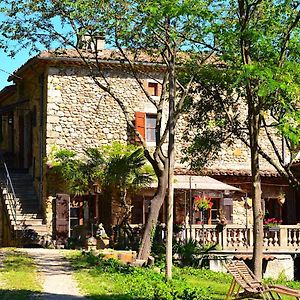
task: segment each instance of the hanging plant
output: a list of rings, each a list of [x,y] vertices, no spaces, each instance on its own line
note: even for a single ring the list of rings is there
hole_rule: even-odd
[[[210,197],[207,197],[205,194],[202,198],[200,195],[198,195],[194,197],[194,203],[195,209],[196,211],[201,210],[207,210],[211,208],[212,208],[213,204]]]

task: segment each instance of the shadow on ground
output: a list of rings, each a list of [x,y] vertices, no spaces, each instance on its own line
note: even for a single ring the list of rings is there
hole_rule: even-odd
[[[32,291],[28,290],[1,290],[0,288],[0,299],[3,300],[77,300],[92,299],[89,297],[78,296],[68,295],[63,295],[47,293],[34,293],[33,295]],[[94,298],[97,299],[119,299],[117,300],[125,299],[129,299],[127,298],[103,298],[99,296],[99,298]]]

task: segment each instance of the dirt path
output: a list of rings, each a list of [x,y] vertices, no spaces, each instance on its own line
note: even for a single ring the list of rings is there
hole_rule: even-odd
[[[70,265],[66,260],[62,254],[60,250],[40,249],[22,249],[21,251],[26,253],[35,260],[42,283],[43,289],[42,295],[34,295],[32,299],[57,300],[74,300],[78,299],[85,300],[87,299],[83,296],[82,296],[72,275],[72,271]]]

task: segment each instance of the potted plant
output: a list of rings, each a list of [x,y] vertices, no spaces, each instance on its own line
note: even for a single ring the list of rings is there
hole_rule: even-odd
[[[267,218],[269,219],[264,219],[264,222],[263,223],[265,228],[269,230],[270,231],[277,231],[279,230],[279,226],[282,222],[283,221],[275,218]]]
[[[202,198],[200,195],[198,195],[194,197],[194,202],[195,210],[198,211],[202,211],[207,210],[213,206],[213,202],[212,202],[210,197],[205,196],[205,194]]]

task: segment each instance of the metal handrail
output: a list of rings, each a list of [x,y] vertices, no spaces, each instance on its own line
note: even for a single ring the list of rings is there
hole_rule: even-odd
[[[17,212],[16,214],[17,206],[17,199],[13,185],[11,179],[7,166],[3,158],[2,152],[1,154],[0,152],[0,157],[2,161],[3,167],[4,165],[5,175],[4,173],[5,179],[5,183],[8,194],[9,192],[12,196],[12,198],[10,197],[7,198],[8,202],[9,200],[9,205],[11,209],[12,213],[13,221],[14,219],[15,224],[17,224],[17,216],[16,218]]]

